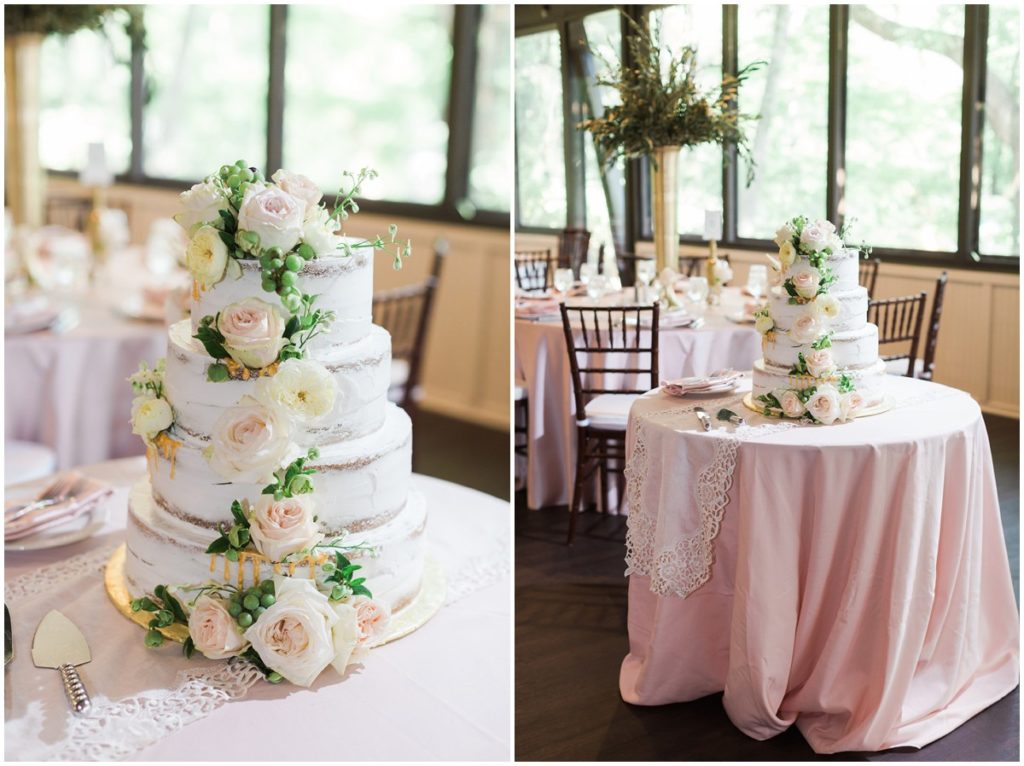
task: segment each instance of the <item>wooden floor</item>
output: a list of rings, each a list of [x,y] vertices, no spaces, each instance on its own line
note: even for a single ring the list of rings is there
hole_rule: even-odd
[[[1019,688],[941,740],[919,750],[894,750],[881,753],[849,753],[833,757],[815,755],[795,728],[762,743],[746,737],[729,722],[718,693],[693,702],[653,707],[630,706],[618,696],[618,666],[627,652],[626,583],[623,573],[625,527],[623,518],[588,514],[581,517],[575,546],[564,546],[567,519],[565,507],[526,512],[524,492],[516,496],[516,760],[641,760],[773,761],[807,760],[918,761],[1019,761]],[[1009,418],[986,418],[995,461],[1002,513],[1016,591],[1019,595],[1019,422]]]

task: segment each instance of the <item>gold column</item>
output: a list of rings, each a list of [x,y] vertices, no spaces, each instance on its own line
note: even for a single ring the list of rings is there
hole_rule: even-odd
[[[678,254],[679,246],[677,212],[678,188],[678,162],[681,146],[665,146],[656,148],[652,161],[652,197],[653,231],[656,255],[656,267],[659,274],[667,265],[678,271]]]
[[[28,33],[5,37],[5,182],[7,193],[7,205],[11,210],[15,223],[40,227],[44,221],[45,181],[40,164],[38,151],[39,125],[40,52],[43,35]]]

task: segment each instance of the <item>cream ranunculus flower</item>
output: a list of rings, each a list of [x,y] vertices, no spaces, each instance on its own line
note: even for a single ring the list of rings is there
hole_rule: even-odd
[[[786,223],[777,230],[774,241],[780,248],[783,247],[784,243],[788,242],[792,245],[792,240],[795,235],[795,231]]]
[[[193,279],[205,288],[209,287],[223,279],[229,257],[228,249],[220,237],[220,232],[212,226],[204,225],[195,232],[186,249],[186,265]]]
[[[787,240],[780,247],[778,257],[778,261],[780,265],[780,270],[783,271],[791,267],[795,262],[797,255],[797,251],[791,241]]]
[[[157,434],[171,426],[173,422],[173,413],[171,407],[165,399],[149,395],[145,395],[133,398],[131,417],[132,433],[151,441]]]
[[[220,189],[213,183],[205,181],[192,186],[190,190],[181,193],[180,200],[183,210],[174,215],[173,219],[191,235],[200,225],[216,222],[220,219],[219,211],[223,209],[229,209],[228,201]]]
[[[755,329],[762,335],[766,334],[774,328],[774,321],[771,316],[765,313],[760,313],[756,315],[755,322]]]
[[[267,407],[251,397],[245,395],[237,406],[226,409],[214,424],[208,455],[211,468],[224,479],[235,482],[265,483],[272,479],[274,471],[300,456],[302,452],[291,440],[290,423],[276,411]]]
[[[839,420],[845,422],[853,419],[858,411],[863,407],[864,400],[861,394],[856,391],[851,391],[841,396],[840,401],[840,411]]]
[[[247,189],[238,216],[238,228],[242,231],[250,231],[259,235],[261,249],[279,247],[286,252],[290,251],[299,241],[302,234],[306,203],[274,185],[263,188],[253,186]]]
[[[797,317],[788,332],[790,339],[798,344],[813,343],[821,334],[822,328],[816,313],[812,311],[806,311]]]
[[[265,664],[291,682],[304,687],[310,686],[321,672],[334,661],[336,653],[332,632],[339,619],[326,596],[319,592],[311,580],[295,577],[275,577],[275,603],[264,612],[244,634]]]
[[[280,562],[289,554],[312,547],[324,538],[313,519],[313,501],[310,495],[305,494],[277,500],[271,495],[261,495],[249,515],[251,538],[258,551],[274,562]]]
[[[835,234],[835,228],[832,223],[826,220],[819,220],[805,225],[801,233],[800,242],[802,248],[810,252],[819,252],[829,247]]]
[[[277,372],[273,376],[260,378],[256,385],[256,397],[268,406],[278,408],[294,421],[305,424],[315,423],[333,411],[338,389],[335,379],[323,365],[315,361],[302,359],[289,359],[279,365]]]
[[[288,171],[280,168],[271,178],[283,191],[300,200],[306,205],[305,218],[309,218],[316,209],[323,195],[319,186],[306,176]]]
[[[831,294],[826,293],[817,296],[814,302],[815,308],[820,315],[829,319],[834,319],[838,317],[841,312],[841,306],[838,300]]]
[[[820,283],[820,276],[817,271],[812,269],[808,271],[803,271],[793,275],[791,280],[797,294],[801,297],[808,300],[813,299],[817,294]]]
[[[799,418],[805,413],[805,407],[797,392],[793,390],[775,391],[776,399],[779,401],[784,415],[791,418]]]
[[[806,404],[806,410],[819,422],[826,425],[831,424],[840,416],[840,395],[837,389],[828,383],[817,387],[815,392],[808,400]]]
[[[249,645],[239,631],[235,618],[230,615],[223,600],[203,595],[197,599],[188,620],[189,634],[197,650],[210,659],[224,659],[241,654]]]
[[[832,373],[836,370],[835,364],[830,350],[828,348],[819,350],[812,350],[804,355],[804,360],[809,374],[814,377],[818,378],[823,377]]]
[[[224,348],[234,361],[255,369],[262,368],[276,361],[281,349],[287,343],[284,337],[285,321],[277,307],[258,298],[247,298],[239,302],[226,306],[220,313],[217,320],[217,328],[224,337]]]

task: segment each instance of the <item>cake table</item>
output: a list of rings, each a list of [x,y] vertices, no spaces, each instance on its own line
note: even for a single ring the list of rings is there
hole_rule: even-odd
[[[779,422],[744,409],[741,391],[719,399],[676,399],[654,392],[632,406],[627,439],[629,610],[629,651],[620,671],[620,693],[630,704],[655,705],[691,700],[724,690],[723,706],[735,725],[754,739],[768,739],[795,724],[816,752],[869,751],[930,744],[1018,686],[1018,618],[999,512],[991,452],[979,406],[965,392],[914,379],[891,378],[883,382],[892,410],[832,426]],[[723,405],[747,419],[739,428],[715,420],[712,432],[703,433],[692,410],[699,404],[714,416]]]
[[[504,760],[510,758],[510,601],[507,503],[472,490],[425,476],[413,476],[414,486],[426,496],[432,510],[426,534],[429,553],[446,568],[449,600],[437,615],[411,636],[372,650],[366,669],[351,668],[344,679],[328,671],[309,690],[288,684],[275,685],[196,655],[186,661],[178,644],[169,643],[155,650],[144,647],[139,628],[119,614],[104,593],[102,568],[109,555],[124,539],[129,487],[145,473],[142,457],[95,465],[81,471],[117,487],[106,526],[93,538],[68,547],[30,553],[6,553],[6,599],[13,621],[15,658],[6,671],[5,757],[12,761],[74,756],[86,760],[136,759],[153,760]],[[90,645],[94,660],[79,669],[93,696],[92,718],[73,719],[56,673],[32,666],[29,649],[36,624],[50,608],[59,608],[80,626]]]

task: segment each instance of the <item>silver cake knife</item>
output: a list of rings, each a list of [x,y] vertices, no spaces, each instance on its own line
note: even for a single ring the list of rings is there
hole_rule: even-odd
[[[710,418],[705,410],[701,407],[696,407],[695,412],[702,425],[704,431],[710,431],[712,427]]]
[[[37,667],[57,669],[60,673],[68,700],[76,713],[81,713],[90,707],[91,701],[75,666],[87,663],[92,659],[86,639],[76,625],[59,611],[53,609],[42,620],[36,630],[31,651],[33,662]]]

